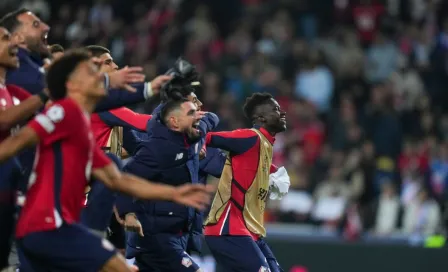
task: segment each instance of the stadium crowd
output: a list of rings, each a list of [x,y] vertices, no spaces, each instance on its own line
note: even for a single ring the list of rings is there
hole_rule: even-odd
[[[180,0],[130,1],[99,0],[95,1],[26,0],[21,3],[12,1],[10,5],[21,5],[32,10],[50,24],[49,44],[56,43],[68,48],[97,43],[109,48],[117,64],[142,65],[148,78],[153,78],[168,69],[179,55],[192,62],[203,76],[203,89],[198,95],[204,103],[203,109],[216,113],[221,119],[218,130],[230,130],[247,126],[240,109],[245,98],[254,92],[265,91],[273,94],[288,114],[288,131],[277,138],[274,150],[274,164],[286,166],[291,179],[290,193],[281,200],[269,203],[268,221],[322,225],[327,229],[366,230],[383,236],[397,232],[408,234],[433,234],[443,231],[447,218],[444,207],[448,199],[448,111],[444,108],[448,101],[445,89],[448,84],[448,2],[433,0],[398,1],[350,0],[318,1],[304,0],[184,1]],[[151,113],[158,100],[135,106],[139,112]]]

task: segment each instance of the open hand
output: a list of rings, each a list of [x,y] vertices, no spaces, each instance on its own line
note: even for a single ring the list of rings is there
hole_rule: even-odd
[[[203,210],[207,207],[210,202],[211,194],[214,190],[215,186],[206,185],[208,186],[197,184],[185,184],[175,188],[176,189],[173,197],[173,201],[184,205],[192,207],[199,210]]]
[[[129,67],[127,66],[119,70],[109,73],[110,87],[113,88],[122,88],[128,91],[132,92],[136,92],[136,89],[129,84],[144,82],[145,78],[145,74],[142,74],[143,68],[141,67]]]
[[[158,94],[163,85],[167,83],[168,81],[172,79],[172,76],[166,75],[162,75],[158,76],[151,81],[151,87],[154,94]]]

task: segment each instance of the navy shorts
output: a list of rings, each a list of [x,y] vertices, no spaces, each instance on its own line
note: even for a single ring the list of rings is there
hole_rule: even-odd
[[[20,250],[19,258],[24,260],[19,262],[26,264],[20,267],[21,272],[51,272],[55,271],[80,272],[96,272],[100,270],[110,258],[117,254],[116,250],[110,242],[94,234],[83,226],[77,224],[69,225],[65,224],[57,229],[49,231],[38,232],[27,235],[18,241],[19,250]]]
[[[186,253],[188,234],[178,235],[166,233],[162,233],[151,235],[145,235],[145,237],[141,237],[134,233],[129,233],[128,242],[134,246],[128,246],[126,254],[128,258],[135,257],[135,265],[139,268],[139,272],[153,272],[157,271],[164,272],[195,272],[199,269],[199,265]]]
[[[271,250],[264,240],[254,241],[250,236],[205,236],[206,242],[217,263],[221,267],[227,272],[279,272],[283,271],[277,261]]]

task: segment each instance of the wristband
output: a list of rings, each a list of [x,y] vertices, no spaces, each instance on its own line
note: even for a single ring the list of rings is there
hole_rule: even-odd
[[[147,82],[143,84],[145,84],[144,93],[145,100],[146,99],[148,99],[153,96],[154,93],[153,92],[152,86],[151,82]]]
[[[49,100],[49,96],[43,92],[41,92],[36,95],[39,97],[43,104],[47,104],[45,103]]]

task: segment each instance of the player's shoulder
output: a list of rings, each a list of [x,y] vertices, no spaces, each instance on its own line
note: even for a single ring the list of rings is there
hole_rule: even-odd
[[[66,98],[54,102],[47,106],[44,112],[50,119],[52,122],[57,123],[63,120],[68,118],[71,119],[77,119],[82,113],[78,106],[77,106],[73,100]]]
[[[253,129],[249,128],[242,128],[234,130],[234,133],[243,135],[252,136],[256,136],[257,134]]]
[[[14,91],[28,92],[25,89],[17,85],[13,84],[6,84],[6,89],[11,92]]]

